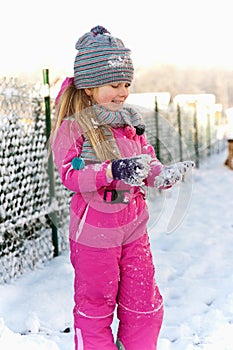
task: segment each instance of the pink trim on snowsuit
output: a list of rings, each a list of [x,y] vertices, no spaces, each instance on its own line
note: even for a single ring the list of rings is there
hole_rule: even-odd
[[[163,303],[158,287],[155,283],[154,269],[147,232],[148,212],[144,190],[136,186],[132,187],[119,180],[110,180],[106,175],[106,171],[109,161],[98,164],[88,164],[81,170],[73,169],[71,163],[72,159],[81,155],[84,138],[80,129],[74,121],[63,120],[52,146],[54,159],[64,186],[75,193],[72,198],[70,208],[70,237],[71,259],[75,272],[75,300],[74,315],[75,337],[75,349],[96,350],[116,350],[111,329],[111,325],[115,308],[118,304],[117,314],[120,321],[118,333],[118,337],[126,350],[155,350],[163,316]],[[150,172],[144,184],[148,186],[153,186],[155,177],[159,174],[163,166],[156,157],[152,146],[148,143],[145,135],[131,135],[124,127],[113,129],[115,139],[122,158],[143,154],[150,154],[153,159]],[[128,190],[129,203],[108,204],[103,199],[105,189]]]

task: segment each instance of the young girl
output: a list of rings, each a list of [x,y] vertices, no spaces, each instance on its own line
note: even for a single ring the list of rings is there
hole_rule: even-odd
[[[181,179],[186,170],[192,168],[194,162],[183,162],[165,168],[157,159],[153,148],[147,141],[141,117],[135,110],[128,106],[124,106],[133,77],[134,68],[130,56],[130,50],[125,47],[120,39],[114,37],[103,27],[97,26],[80,38],[76,45],[77,53],[74,64],[74,77],[66,79],[56,100],[56,121],[51,137],[54,160],[64,185],[74,193],[70,207],[70,241],[71,261],[75,270],[74,293],[75,304],[74,308],[75,350],[112,350],[116,349],[135,350],[155,350],[163,316],[163,301],[154,277],[154,270],[146,226],[148,221],[148,210],[145,198],[144,186],[155,186],[159,188],[168,188]],[[111,326],[116,305],[119,322],[116,345],[112,333]]]

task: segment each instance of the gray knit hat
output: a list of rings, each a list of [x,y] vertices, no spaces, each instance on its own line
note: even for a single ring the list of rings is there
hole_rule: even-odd
[[[96,87],[113,83],[114,82],[124,82],[131,83],[133,79],[133,74],[134,70],[132,61],[130,57],[130,50],[126,48],[121,40],[110,35],[110,34],[103,26],[98,26],[91,29],[91,31],[83,35],[77,42],[75,46],[78,52],[75,58],[74,67],[74,84],[78,89]]]

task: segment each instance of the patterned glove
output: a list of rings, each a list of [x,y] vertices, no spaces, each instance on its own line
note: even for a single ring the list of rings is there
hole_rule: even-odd
[[[185,161],[183,162],[178,162],[178,163],[167,166],[164,167],[159,175],[155,178],[155,182],[154,183],[156,188],[160,188],[165,187],[163,188],[169,187],[182,180],[184,174],[191,170],[191,169],[195,167],[195,163],[192,161]]]
[[[130,158],[126,158],[115,160],[112,163],[112,174],[114,179],[117,180],[121,180],[128,184],[132,185],[133,186],[139,186],[143,185],[143,181],[148,175],[150,168],[151,155],[143,154],[141,155]]]

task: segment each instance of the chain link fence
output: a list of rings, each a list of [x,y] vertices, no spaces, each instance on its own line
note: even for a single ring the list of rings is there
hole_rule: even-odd
[[[214,98],[211,99],[211,104],[209,104],[209,94],[197,95],[195,101],[191,103],[189,102],[180,104],[176,102],[172,102],[165,104],[159,103],[156,94],[149,99],[145,92],[145,100],[148,100],[150,108],[136,106],[143,113],[144,119],[146,125],[147,137],[156,150],[156,154],[163,164],[167,164],[174,162],[190,159],[194,160],[198,168],[201,160],[213,154],[223,151],[226,147],[226,139],[224,134],[227,127],[227,119],[224,111],[221,105],[213,103]],[[131,98],[131,102],[137,102],[137,95],[135,98]]]
[[[52,199],[49,189],[48,162],[48,151],[46,133],[46,122],[44,100],[41,92],[42,85],[32,86],[20,84],[17,80],[4,78],[0,82],[0,284],[5,283],[25,272],[43,264],[54,256],[54,242],[51,228],[56,224],[58,247],[58,252],[68,250],[69,203],[72,193],[64,188],[56,170],[54,174],[55,184],[55,195]],[[218,138],[218,130],[225,122],[222,114],[217,117],[206,115],[204,124],[198,120],[195,108],[178,108],[172,104],[162,108],[155,102],[155,110],[142,110],[149,141],[156,149],[158,157],[164,164],[185,159],[192,159],[198,162],[201,158],[223,150],[226,146],[226,140]],[[51,101],[51,108],[53,116],[53,101]]]
[[[28,269],[32,269],[53,257],[54,248],[52,243],[51,230],[51,213],[56,210],[58,218],[59,238],[60,250],[67,249],[67,229],[68,207],[69,193],[60,185],[59,177],[55,173],[57,188],[56,200],[51,200],[49,193],[47,165],[48,153],[45,132],[45,118],[43,98],[41,94],[41,86],[20,85],[17,80],[4,78],[0,82],[0,284],[16,277]]]
[[[167,163],[191,159],[195,161],[198,168],[200,163],[200,162],[213,154],[223,151],[226,147],[226,140],[221,131],[226,127],[226,119],[223,111],[219,112],[218,110],[209,111],[208,109],[203,113],[199,113],[199,109],[197,104],[190,106],[182,106],[175,104],[170,104],[166,110],[158,110],[155,114],[157,121],[157,135],[155,147],[159,158],[163,163]],[[217,104],[215,108],[219,108]]]

